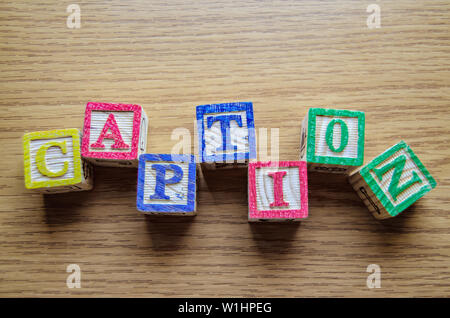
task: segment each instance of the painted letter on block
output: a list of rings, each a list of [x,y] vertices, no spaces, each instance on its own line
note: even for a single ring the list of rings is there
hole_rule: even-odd
[[[256,150],[253,111],[253,107],[251,102],[242,102],[240,103],[231,103],[204,105],[197,106],[197,124],[199,140],[199,157],[201,163],[209,164],[214,163],[216,168],[220,166],[216,163],[233,164],[238,162],[246,165],[249,159],[256,159]]]
[[[377,219],[382,219],[396,216],[436,186],[436,182],[411,149],[406,143],[402,141],[396,145],[387,150],[350,176],[350,183],[369,209]]]
[[[310,108],[302,124],[301,151],[301,159],[307,161],[308,169],[313,171],[339,173],[346,173],[353,166],[359,166],[363,164],[364,151],[365,117],[364,112],[345,110],[341,110],[317,108]]]
[[[249,214],[249,221],[253,222],[264,221],[298,221],[308,216],[307,176],[307,169],[305,161],[284,161],[280,162],[250,162],[248,170]]]
[[[88,190],[92,188],[92,173],[90,165],[82,161],[80,151],[80,132],[76,129],[62,129],[60,130],[34,132],[25,134],[23,139],[24,145],[24,164],[25,184],[27,188],[48,193],[56,193],[73,191]]]
[[[119,104],[97,103],[89,102],[86,107],[82,146],[82,156],[95,164],[110,166],[137,166],[138,158],[139,154],[145,152],[146,146],[146,139],[148,123],[146,114],[140,105]]]
[[[196,204],[196,168],[195,157],[191,155],[146,154],[139,156],[138,184],[137,205],[138,210],[148,213],[156,214],[179,215],[191,215],[195,214]]]

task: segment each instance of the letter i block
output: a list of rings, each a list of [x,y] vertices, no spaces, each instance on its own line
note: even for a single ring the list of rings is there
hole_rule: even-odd
[[[82,156],[96,165],[109,166],[124,166],[137,167],[139,154],[145,153],[147,140],[148,119],[142,107],[138,105],[123,104],[94,103],[90,102],[86,106],[84,125],[82,144]]]
[[[59,193],[73,191],[91,190],[93,186],[92,167],[89,163],[82,160],[80,150],[80,142],[81,136],[78,129],[62,129],[60,130],[45,131],[26,133],[23,138],[24,156],[24,168],[25,184],[26,188],[40,192],[47,193]]]
[[[308,166],[308,170],[312,171],[336,173],[347,173],[351,167],[363,165],[364,153],[365,117],[364,112],[356,111],[315,108],[311,108],[303,121],[302,126],[300,156],[301,160],[307,161]]]
[[[349,180],[354,189],[376,219],[384,219],[397,216],[409,206],[419,199],[436,186],[436,182],[408,145],[405,142],[401,141],[349,176]]]
[[[256,158],[255,129],[254,124],[253,107],[251,102],[242,102],[238,103],[231,103],[204,105],[197,106],[196,110],[197,116],[197,123],[199,142],[199,153],[200,163],[207,168],[230,168],[242,166],[247,168],[248,160]]]
[[[161,215],[195,215],[196,207],[196,164],[194,155],[145,154],[139,156],[137,198],[137,209],[145,213]]]
[[[280,162],[250,162],[248,169],[249,220],[250,222],[269,221],[300,221],[308,216],[307,164],[303,161],[284,161]]]

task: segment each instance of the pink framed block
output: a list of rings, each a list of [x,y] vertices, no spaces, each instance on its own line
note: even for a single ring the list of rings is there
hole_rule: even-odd
[[[274,221],[300,221],[308,216],[307,166],[305,161],[283,161],[279,162],[250,162],[248,169],[249,222]]]
[[[115,166],[132,166],[137,167],[138,160],[138,156],[146,151],[146,142],[148,126],[148,122],[146,114],[141,106],[132,104],[118,104],[89,102],[86,107],[84,123],[81,153],[82,157],[98,165]]]

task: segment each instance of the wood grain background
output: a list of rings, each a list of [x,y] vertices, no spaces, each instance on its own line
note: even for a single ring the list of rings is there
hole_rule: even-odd
[[[450,116],[450,5],[448,1],[200,1],[190,4],[185,1],[81,1],[81,29],[69,29],[66,25],[68,1],[0,1],[0,145],[2,152],[0,175],[0,296],[255,296],[395,296],[450,296],[450,178],[449,122]],[[402,139],[408,142],[438,182],[438,187],[396,219],[380,222],[372,218],[344,177],[309,174],[310,218],[300,224],[247,224],[246,172],[241,170],[206,173],[201,180],[198,195],[198,215],[193,218],[148,218],[136,211],[136,169],[95,168],[95,189],[90,192],[43,196],[25,191],[23,178],[22,135],[29,131],[82,127],[84,107],[88,101],[135,103],[142,105],[149,116],[148,152],[167,154],[176,143],[171,137],[172,130],[182,126],[193,132],[195,105],[219,102],[254,101],[256,128],[280,128],[280,160],[296,160],[299,154],[300,124],[308,108],[325,106],[366,111],[366,161]],[[382,267],[382,288],[368,290],[366,267],[374,262]],[[73,262],[81,267],[81,289],[66,288],[66,267]],[[381,6],[381,29],[368,29],[366,7],[372,2]]]

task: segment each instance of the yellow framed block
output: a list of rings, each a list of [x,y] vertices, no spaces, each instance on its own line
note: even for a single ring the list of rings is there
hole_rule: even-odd
[[[59,130],[43,131],[27,133],[23,136],[24,158],[24,169],[25,185],[27,189],[33,190],[46,193],[59,193],[64,192],[90,190],[93,186],[93,172],[92,167],[89,163],[82,160],[80,146],[81,135],[79,129],[61,129]]]

